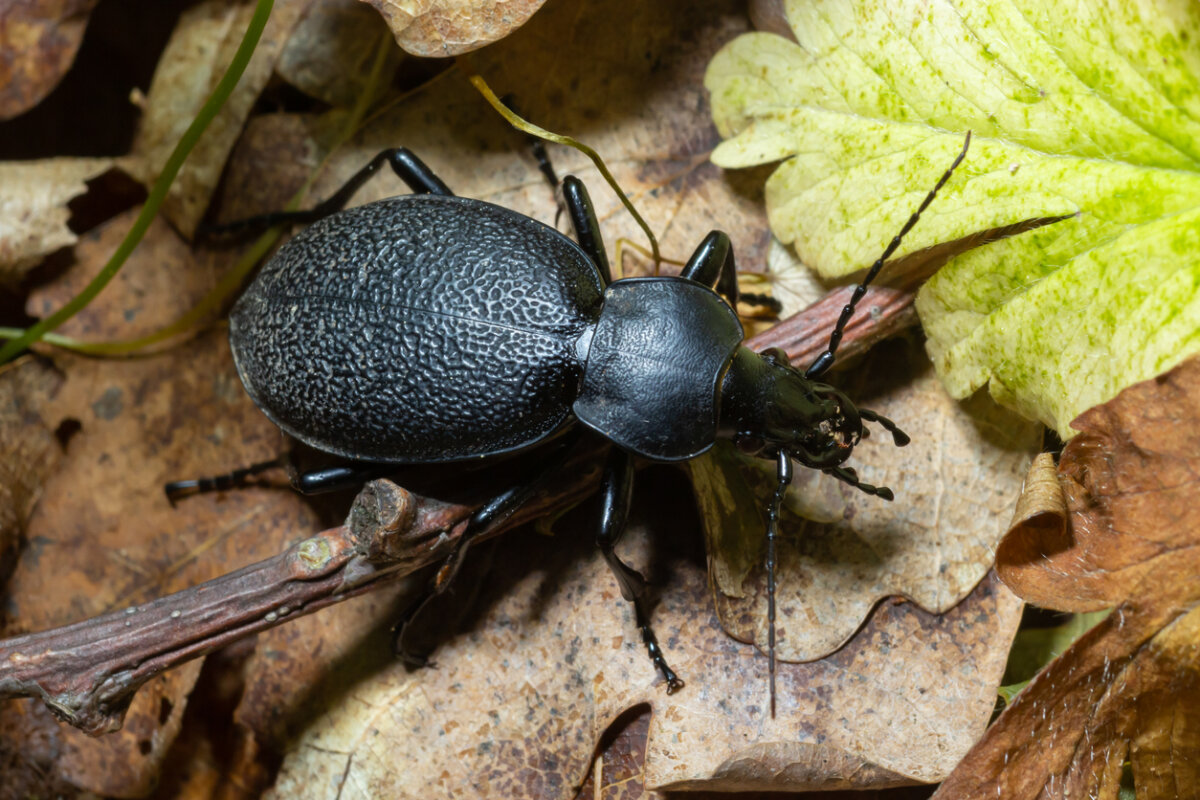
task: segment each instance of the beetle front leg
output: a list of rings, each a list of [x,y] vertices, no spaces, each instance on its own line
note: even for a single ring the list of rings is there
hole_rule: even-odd
[[[406,148],[400,147],[382,151],[352,177],[334,194],[310,210],[274,212],[256,216],[226,224],[213,226],[201,226],[203,236],[228,236],[254,230],[262,230],[278,224],[311,224],[342,209],[357,190],[386,164],[416,193],[452,196],[452,192],[421,159]]]
[[[622,597],[634,605],[636,623],[642,634],[642,638],[651,659],[666,681],[668,695],[684,687],[684,683],[668,665],[650,623],[647,611],[647,583],[642,574],[627,565],[616,555],[614,548],[625,530],[632,493],[634,471],[633,456],[620,448],[614,447],[608,459],[601,489],[601,521],[596,542],[621,588]]]

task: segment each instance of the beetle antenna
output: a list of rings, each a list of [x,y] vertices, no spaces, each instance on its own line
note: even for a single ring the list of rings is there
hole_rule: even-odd
[[[892,434],[896,446],[903,447],[910,443],[910,437],[905,433],[893,422],[889,419],[873,411],[859,408],[858,411],[861,418],[865,420],[877,422]]]
[[[868,494],[890,501],[894,500],[894,494],[890,488],[882,486],[876,486],[861,482],[853,469],[842,467],[825,468],[824,472]]]
[[[826,350],[820,354],[806,372],[805,377],[811,380],[820,377],[832,366],[836,352],[844,334],[844,330],[854,312],[856,306],[865,294],[868,287],[880,271],[885,261],[896,251],[905,235],[914,227],[920,216],[931,203],[938,192],[948,181],[954,171],[964,159],[970,144],[972,132],[968,131],[961,151],[920,205],[885,249],[883,253],[870,268],[863,280],[855,289],[849,302],[844,306],[832,333]]]
[[[770,715],[773,720],[776,712],[776,632],[775,628],[776,612],[776,544],[781,504],[792,478],[792,464],[790,456],[781,448],[777,456],[777,486],[768,507],[767,552],[768,628]]]

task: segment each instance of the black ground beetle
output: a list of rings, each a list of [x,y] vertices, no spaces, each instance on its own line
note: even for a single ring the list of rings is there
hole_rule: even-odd
[[[662,462],[681,462],[706,452],[719,437],[730,438],[741,451],[777,462],[778,487],[768,507],[767,557],[771,706],[774,714],[775,543],[780,502],[790,481],[793,459],[883,499],[893,499],[891,490],[865,483],[844,463],[864,434],[863,420],[879,423],[903,446],[909,438],[883,416],[855,406],[842,392],[817,380],[830,368],[847,323],[868,285],[967,153],[964,149],[868,272],[840,314],[826,350],[802,373],[779,350],[755,353],[742,346],[735,264],[729,237],[715,230],[702,241],[678,277],[641,277],[613,281],[595,214],[583,183],[569,175],[560,184],[578,243],[538,221],[490,203],[455,196],[428,167],[404,147],[381,152],[332,197],[311,211],[265,215],[242,224],[310,223],[267,263],[230,313],[230,342],[238,371],[253,401],[288,435],[345,463],[293,477],[298,490],[309,493],[355,485],[398,465],[490,459],[546,447],[542,476],[560,467],[583,426],[613,442],[601,485],[602,513],[596,540],[627,601],[632,602],[644,642],[670,693],[684,685],[665,660],[646,614],[646,582],[613,551],[627,522],[636,456]],[[471,536],[506,516],[529,498],[541,475],[499,495],[477,511],[446,566],[456,570]],[[415,192],[339,212],[355,190],[386,163]],[[224,476],[168,484],[168,496],[234,486],[275,461]],[[406,624],[444,582],[404,615]]]

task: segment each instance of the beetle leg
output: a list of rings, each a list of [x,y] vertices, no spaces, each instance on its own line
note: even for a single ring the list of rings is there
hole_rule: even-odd
[[[303,495],[313,495],[360,487],[368,481],[386,476],[396,472],[397,468],[396,464],[384,464],[365,462],[351,462],[343,465],[321,468],[291,475],[291,483],[294,489]]]
[[[634,473],[632,455],[622,449],[614,447],[608,459],[601,489],[601,521],[596,541],[618,583],[623,597],[634,605],[636,623],[651,659],[666,681],[669,695],[685,685],[668,665],[650,624],[647,612],[647,584],[642,574],[627,565],[617,556],[614,549],[625,529],[631,499]]]
[[[409,651],[404,643],[408,630],[417,617],[432,600],[446,591],[459,571],[472,541],[481,534],[500,524],[531,499],[547,477],[560,472],[578,440],[578,433],[568,433],[565,438],[548,457],[534,477],[495,496],[474,512],[453,548],[434,574],[425,592],[404,611],[393,630],[393,650],[407,665],[422,666],[428,662],[426,657]]]
[[[565,203],[579,244],[592,259],[600,273],[604,287],[612,282],[611,271],[598,221],[589,195],[582,181],[571,174],[563,179],[562,186]]]
[[[714,289],[724,296],[735,310],[739,299],[738,294],[736,267],[732,245],[727,234],[714,229],[699,245],[681,272],[681,276],[698,282]]]
[[[770,715],[774,719],[776,710],[776,587],[777,543],[781,505],[792,480],[793,468],[789,454],[781,449],[777,454],[777,487],[767,508],[768,522],[766,542],[767,546],[766,560],[768,600],[768,635]]]
[[[357,190],[386,164],[416,193],[452,196],[452,192],[430,168],[408,149],[401,147],[382,151],[352,177],[334,194],[310,210],[275,212],[256,216],[226,224],[213,226],[202,225],[198,233],[206,237],[219,237],[234,236],[249,231],[260,230],[279,224],[310,224],[342,209]]]
[[[473,540],[482,532],[505,519],[528,500],[546,472],[542,472],[529,483],[508,490],[493,498],[474,513],[449,554],[435,572],[425,591],[402,614],[393,629],[393,652],[409,666],[420,667],[427,665],[429,659],[424,655],[410,651],[405,644],[405,639],[411,625],[425,608],[429,604],[448,589],[464,562],[466,554]]]

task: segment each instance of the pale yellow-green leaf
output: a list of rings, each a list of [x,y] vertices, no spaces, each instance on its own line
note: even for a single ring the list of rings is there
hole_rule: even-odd
[[[727,168],[784,160],[767,183],[768,212],[774,233],[823,276],[844,276],[871,265],[954,158],[968,129],[975,135],[967,159],[905,240],[897,255],[1031,219],[1066,217],[1055,224],[985,246],[954,259],[925,287],[917,301],[936,366],[950,392],[961,398],[988,384],[997,399],[1070,435],[1069,420],[1130,384],[1161,372],[1200,349],[1200,52],[1200,4],[1178,0],[1044,2],[989,0],[792,0],[785,5],[798,44],[771,33],[748,34],[733,41],[713,59],[706,78],[718,127],[727,138],[712,159]]]

